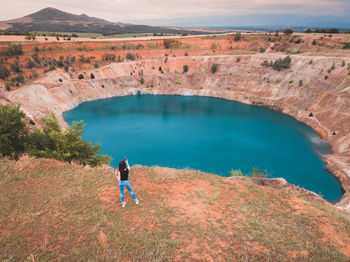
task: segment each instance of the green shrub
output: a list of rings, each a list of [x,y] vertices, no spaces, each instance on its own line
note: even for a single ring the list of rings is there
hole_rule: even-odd
[[[211,67],[211,72],[214,73],[217,71],[217,64],[215,64],[213,63]]]
[[[98,68],[99,66],[98,62],[95,62],[94,65],[95,68]]]
[[[312,45],[317,45],[317,41],[314,39],[313,38]]]
[[[299,87],[302,87],[303,85],[303,80],[299,80]]]
[[[94,145],[86,141],[82,140],[83,128],[83,122],[74,122],[70,127],[63,131],[55,115],[52,112],[51,114],[42,118],[41,121],[43,125],[42,129],[36,128],[28,137],[28,153],[33,156],[45,158],[51,158],[67,162],[76,161],[85,166],[86,165],[95,166],[103,164],[109,164],[112,159],[108,156],[104,155],[97,155],[100,149],[100,145]]]
[[[36,70],[32,70],[32,74],[34,78],[37,78],[39,75],[37,71]]]
[[[236,59],[236,62],[240,62],[241,60],[240,56],[239,58],[238,56]]]
[[[25,147],[27,136],[27,129],[25,124],[22,120],[25,116],[24,112],[20,110],[20,105],[0,105],[0,152],[2,156],[7,156],[13,159],[18,159],[19,155],[25,152]]]
[[[30,57],[32,57],[34,61],[38,64],[40,64],[40,59],[37,53],[35,53]]]
[[[165,39],[163,40],[164,48],[168,49],[169,47],[170,49],[171,40],[169,39]]]
[[[29,58],[26,58],[27,61],[26,66],[29,70],[30,69],[36,66],[37,65],[33,62],[34,61]]]
[[[145,84],[144,83],[144,78],[142,76],[140,80],[141,85]]]
[[[12,70],[15,72],[22,72],[21,68],[20,67],[19,61],[18,60],[14,60],[14,63],[12,64],[11,65]]]
[[[261,47],[260,49],[260,53],[263,53],[267,50],[265,48]]]
[[[69,68],[68,65],[65,65],[64,68],[65,72],[68,72]]]
[[[325,75],[324,79],[327,80],[328,79],[328,75]]]
[[[288,36],[292,34],[293,34],[294,31],[292,29],[288,28],[284,30],[284,34],[288,35]]]
[[[350,49],[350,42],[346,42],[348,43],[344,43],[343,49]]]
[[[135,60],[135,55],[130,52],[127,52],[126,57],[126,59],[131,60]]]
[[[184,56],[189,56],[187,52],[185,52]]]
[[[188,65],[183,65],[183,71],[184,73],[188,72]]]
[[[234,39],[235,42],[239,41],[240,39],[241,41],[241,33],[236,33]]]
[[[240,169],[236,170],[238,169],[234,170],[233,169],[230,171],[230,175],[233,177],[241,176],[245,176],[244,175]]]
[[[309,62],[309,64],[310,66],[313,62],[312,58]]]
[[[6,48],[5,47],[1,53],[1,54],[7,56],[14,56],[23,55],[22,45],[20,44],[14,44],[10,43]]]
[[[106,53],[102,55],[101,58],[102,61],[115,61],[116,59],[116,55],[111,53]],[[120,62],[119,59],[120,55],[118,58],[118,62]]]
[[[288,56],[283,59],[283,60],[280,58],[276,60],[275,61],[272,66],[272,67],[274,70],[278,70],[279,71],[283,69],[287,69],[290,68],[291,58]]]
[[[10,73],[6,66],[5,65],[1,65],[3,66],[0,66],[0,79],[4,79],[3,80],[7,78],[10,74]]]
[[[253,167],[251,171],[248,172],[248,174],[243,174],[241,170],[239,169],[233,170],[233,168],[230,172],[230,175],[233,177],[241,176],[245,176],[257,178],[259,177],[266,178],[268,177],[268,174],[260,171],[260,169],[256,167]]]
[[[24,83],[25,81],[25,79],[23,75],[22,74],[18,74],[17,76],[11,78],[11,81],[20,83]]]
[[[93,73],[91,73],[90,76],[91,79],[95,79],[95,77]]]
[[[345,63],[346,65],[345,60],[342,60],[342,62],[341,66],[344,67],[345,67]]]
[[[83,74],[79,74],[78,77],[78,79],[84,79],[84,78]]]

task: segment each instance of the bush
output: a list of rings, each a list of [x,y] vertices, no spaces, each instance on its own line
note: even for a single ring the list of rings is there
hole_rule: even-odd
[[[26,66],[29,70],[30,69],[36,66],[36,65],[30,58],[26,58],[27,61]]]
[[[187,52],[185,52],[184,56],[189,56]]]
[[[24,112],[20,110],[20,105],[0,105],[0,152],[2,156],[7,156],[13,159],[18,159],[19,155],[25,152],[25,147],[27,135],[27,129],[25,124],[22,120],[25,116]]]
[[[12,64],[11,65],[12,70],[15,72],[22,72],[21,68],[20,67],[19,61],[18,60],[14,60],[14,63]]]
[[[8,56],[12,56],[23,55],[22,45],[20,44],[8,44],[8,46],[0,53],[3,55]]]
[[[263,53],[267,50],[265,48],[261,47],[260,49],[260,53]]]
[[[7,78],[10,74],[10,73],[6,66],[5,65],[1,65],[3,66],[0,66],[0,79],[4,79],[3,80]]]
[[[165,39],[163,40],[164,48],[168,49],[169,47],[170,49],[171,40],[169,39]]]
[[[20,83],[24,83],[25,81],[25,79],[23,75],[22,74],[18,74],[17,76],[11,78],[11,81]]]
[[[284,34],[288,35],[288,36],[292,34],[293,34],[294,31],[292,29],[288,28],[284,30]]]
[[[66,65],[64,67],[65,72],[68,72],[69,67]]]
[[[36,70],[32,70],[32,74],[34,78],[37,78],[39,75],[37,71]]]
[[[344,43],[343,49],[350,49],[350,42],[346,42],[348,43]]]
[[[303,85],[303,80],[299,80],[299,87],[302,87]]]
[[[36,63],[39,64],[40,64],[40,59],[37,53],[36,53],[31,56]]]
[[[312,45],[317,45],[317,41],[314,39],[313,38]]]
[[[78,79],[84,79],[84,76],[81,74],[79,74]]]
[[[211,67],[211,72],[214,73],[217,71],[217,65],[213,63]]]
[[[260,171],[260,169],[256,167],[253,167],[251,171],[250,170],[248,174],[243,174],[241,170],[240,169],[236,170],[231,169],[230,174],[232,177],[242,176],[245,176],[257,178],[267,178],[268,176],[268,174]]]
[[[241,41],[241,33],[236,33],[234,39],[235,42],[239,41],[240,39]]]
[[[90,76],[91,79],[95,79],[95,77],[93,73],[91,73]]]
[[[288,56],[283,59],[283,60],[280,58],[276,60],[275,61],[272,67],[274,70],[278,70],[279,71],[283,69],[287,69],[290,68],[291,59],[290,56]]]
[[[76,161],[85,166],[86,165],[95,166],[103,164],[109,164],[112,159],[108,156],[102,155],[97,155],[100,149],[100,145],[94,145],[86,141],[82,140],[83,128],[83,122],[73,122],[72,126],[63,131],[55,115],[52,112],[51,114],[42,118],[43,127],[41,130],[37,128],[28,136],[28,153],[33,156],[47,158],[52,158],[63,161],[68,162]]]
[[[99,66],[98,62],[95,62],[94,65],[95,68],[98,68]]]
[[[135,60],[135,55],[130,52],[127,52],[126,57],[126,59],[131,60]]]
[[[188,65],[183,65],[183,71],[184,73],[188,72]]]
[[[240,62],[241,60],[240,56],[239,58],[238,56],[236,59],[236,62]]]
[[[144,78],[142,76],[140,80],[141,85],[145,84],[144,83]]]
[[[116,55],[111,53],[106,53],[102,55],[101,58],[102,61],[115,61],[116,59]],[[118,58],[118,63],[119,61],[119,56]]]

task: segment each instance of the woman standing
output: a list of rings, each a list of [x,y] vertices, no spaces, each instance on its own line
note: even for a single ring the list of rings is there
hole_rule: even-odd
[[[131,186],[128,180],[128,177],[130,169],[127,158],[123,158],[125,159],[119,162],[119,168],[116,172],[116,176],[119,182],[119,187],[121,195],[121,199],[122,207],[124,208],[126,204],[126,203],[124,200],[124,186],[128,189],[134,200],[137,205],[139,204],[139,201],[134,193],[131,188]]]

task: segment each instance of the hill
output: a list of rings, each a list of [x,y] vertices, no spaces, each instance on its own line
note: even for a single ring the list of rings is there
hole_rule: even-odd
[[[127,192],[126,195],[127,206],[123,209],[120,204],[117,182],[109,167],[91,169],[47,159],[34,159],[25,157],[16,162],[0,159],[0,213],[0,260],[13,261],[54,261],[58,260],[83,261],[236,261],[350,261],[350,214],[338,210],[318,196],[279,180],[241,177],[225,178],[190,170],[179,170],[157,167],[152,168],[137,166],[131,168],[131,184],[141,203],[136,206]]]
[[[197,29],[177,28],[153,26],[118,23],[111,22],[101,19],[89,16],[85,14],[79,15],[72,14],[50,7],[49,7],[21,18],[0,22],[0,30],[7,32],[45,31],[54,32],[70,32],[93,33],[100,33],[104,35],[131,33],[152,33],[175,34],[197,34],[205,32],[207,31],[203,29]]]

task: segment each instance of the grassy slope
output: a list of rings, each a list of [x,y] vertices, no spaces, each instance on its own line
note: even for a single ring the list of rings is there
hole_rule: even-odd
[[[0,159],[0,261],[46,261],[50,260],[67,261],[165,261],[169,260],[214,261],[349,261],[350,253],[350,216],[337,210],[327,203],[297,190],[291,185],[272,187],[257,185],[247,178],[223,178],[194,171],[181,171],[165,168],[133,167],[131,174],[131,184],[141,203],[137,207],[126,192],[127,208],[120,208],[119,193],[111,169],[105,168],[90,169],[58,162],[54,160],[24,159],[17,162]]]

